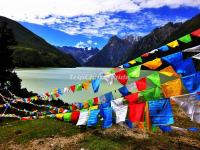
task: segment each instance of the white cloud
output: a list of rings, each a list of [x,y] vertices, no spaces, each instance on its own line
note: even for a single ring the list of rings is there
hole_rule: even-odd
[[[87,46],[88,50],[91,50],[91,48],[96,46],[97,44],[97,42],[93,42],[92,40],[89,40],[85,42],[81,41],[79,41],[75,46],[75,47],[80,48],[86,48]]]

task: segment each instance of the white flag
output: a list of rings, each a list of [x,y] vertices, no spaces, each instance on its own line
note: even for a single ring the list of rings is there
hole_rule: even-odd
[[[89,111],[82,111],[84,112],[80,112],[79,118],[77,124],[76,123],[77,127],[79,125],[86,125],[89,115]]]
[[[114,81],[115,77],[114,74],[111,74],[104,76],[104,78],[109,85],[112,85]]]

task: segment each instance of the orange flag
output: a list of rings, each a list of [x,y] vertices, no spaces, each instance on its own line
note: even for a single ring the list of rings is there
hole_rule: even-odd
[[[162,62],[160,58],[157,58],[151,61],[149,61],[145,63],[143,63],[143,67],[144,66],[148,68],[153,70],[156,69],[162,65]]]
[[[85,90],[87,90],[89,88],[90,82],[89,80],[84,82],[83,81],[82,85]]]
[[[165,97],[168,98],[172,96],[175,96],[182,95],[183,88],[182,84],[181,79],[174,79],[176,80],[172,80],[165,83],[161,85],[161,87]]]
[[[167,76],[172,77],[172,76],[176,77],[180,77],[179,76],[174,70],[172,67],[173,66],[169,66],[159,71],[159,73],[160,73]]]
[[[167,44],[167,46],[174,48],[178,46],[179,46],[179,44],[177,40],[175,40]]]

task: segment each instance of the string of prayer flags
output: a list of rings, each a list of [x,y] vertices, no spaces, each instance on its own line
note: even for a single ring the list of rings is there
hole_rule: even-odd
[[[89,112],[87,111],[81,111],[79,117],[78,121],[76,125],[78,126],[81,125],[86,125],[87,121],[89,117]]]
[[[148,62],[141,64],[144,66],[150,69],[154,70],[161,66],[162,64],[162,62],[160,58],[157,58],[151,61],[148,61]]]
[[[88,90],[90,83],[90,81],[88,80],[82,83],[82,85],[83,89]]]
[[[112,125],[112,109],[110,106],[109,108],[105,108],[101,109],[101,114],[103,118],[103,121],[102,128],[110,128]]]
[[[71,87],[70,85],[70,89],[73,93],[74,91],[75,93],[76,85],[72,85]]]
[[[192,41],[190,34],[188,34],[178,39],[180,41],[184,43],[188,43]]]
[[[169,66],[159,71],[159,73],[160,73],[167,76],[172,77],[172,76],[176,77],[180,77],[179,76],[174,70],[172,66]]]
[[[187,76],[182,77],[182,81],[185,87],[188,91],[189,92],[191,93],[198,92],[200,91],[200,72]]]
[[[128,76],[132,78],[136,78],[140,76],[140,71],[141,73],[140,69],[141,71],[141,65],[137,65],[139,66],[135,66],[127,69]]]
[[[192,58],[189,58],[185,60],[180,63],[180,62],[175,63],[174,66],[175,69],[178,74],[183,74],[181,75],[185,76],[196,73],[196,71]]]
[[[93,90],[95,93],[98,92],[100,85],[101,80],[99,79],[94,79],[96,80],[92,80],[92,84]]]
[[[138,58],[134,59],[136,62],[142,63],[143,62],[141,57],[136,57]]]
[[[169,47],[167,45],[163,45],[165,46],[161,46],[160,48],[157,48],[162,51],[164,51],[164,52],[169,50]]]
[[[144,122],[144,112],[146,103],[132,103],[134,104],[130,104],[128,105],[129,111],[129,119],[130,121],[135,123],[136,122]]]
[[[71,121],[71,114],[73,113],[69,112],[66,112],[68,113],[65,113],[63,117],[64,121],[69,122]]]
[[[148,90],[141,91],[141,95],[143,96],[146,101],[155,100],[162,98],[161,97],[161,92],[159,87],[153,87],[155,88],[146,89]]]
[[[112,85],[114,81],[115,77],[114,74],[110,74],[105,76],[104,75],[104,80],[107,80],[105,81],[109,84],[107,85]]]
[[[90,110],[89,119],[88,117],[87,125],[88,127],[93,126],[95,126],[96,125],[98,121],[98,117],[100,110],[98,109],[94,109],[96,110]]]
[[[138,91],[142,91],[146,89],[147,88],[147,84],[146,79],[145,77],[140,79],[136,81],[135,82],[136,86],[138,90]]]
[[[161,85],[162,90],[165,97],[167,98],[173,96],[182,95],[183,87],[182,88],[182,83],[180,79],[174,79],[176,80],[172,80],[165,83]]]
[[[138,100],[139,96],[138,92],[130,94],[129,95],[124,97],[128,102],[129,104],[136,103]]]
[[[126,86],[124,86],[118,89],[118,90],[121,94],[123,96],[129,95],[130,92],[128,90]]]
[[[161,59],[165,61],[171,65],[173,67],[175,66],[173,64],[177,62],[181,62],[180,63],[183,61],[183,57],[182,52],[176,52],[178,53],[173,53],[173,54],[162,57]]]
[[[152,74],[147,76],[148,81],[149,80],[154,84],[159,87],[160,87],[160,77],[158,72],[156,72],[152,73]]]
[[[173,101],[175,101],[176,104],[180,106],[190,119],[195,122],[200,123],[200,109],[199,104],[200,106],[200,101],[196,98],[198,97],[197,95],[199,94],[189,94],[185,95],[176,97],[172,97]]]
[[[82,91],[82,84],[76,84],[75,91]]]
[[[73,111],[71,115],[71,122],[76,124],[78,121],[80,113],[80,111]]]
[[[161,100],[153,101],[148,101],[149,107],[150,117],[152,125],[169,125],[174,123],[173,115],[172,110],[172,109],[169,99],[159,99]]]
[[[127,83],[128,79],[127,73],[126,70],[122,70],[117,72],[116,71],[115,76],[119,82],[120,83],[124,85]]]
[[[177,40],[175,40],[171,42],[166,45],[170,47],[172,48],[176,48],[175,47],[179,46],[179,44]]]
[[[191,33],[191,35],[195,36],[200,37],[200,28],[196,30]]]

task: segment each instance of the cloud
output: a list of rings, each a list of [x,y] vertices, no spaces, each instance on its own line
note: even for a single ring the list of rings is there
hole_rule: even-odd
[[[91,50],[92,47],[95,47],[99,44],[96,42],[91,41],[93,40],[89,40],[85,42],[81,41],[79,41],[75,46],[75,47],[80,48],[86,48],[87,46],[88,50]]]

